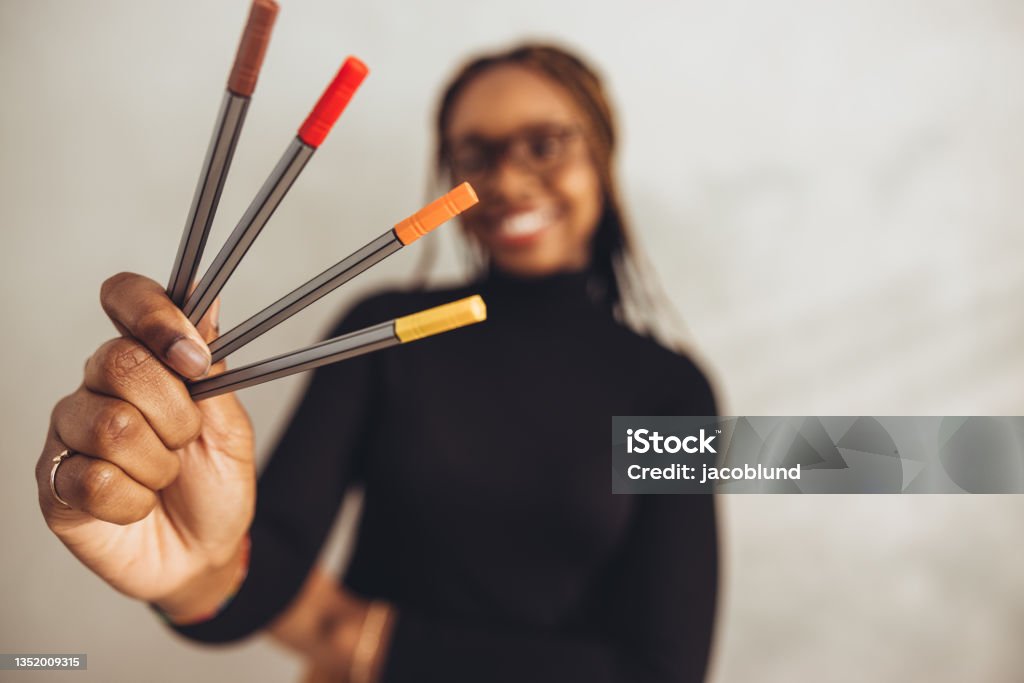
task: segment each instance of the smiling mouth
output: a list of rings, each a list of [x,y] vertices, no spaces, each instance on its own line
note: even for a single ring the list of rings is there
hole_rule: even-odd
[[[538,209],[525,212],[516,213],[505,217],[498,221],[495,233],[499,238],[518,241],[532,237],[547,228],[555,219],[555,212],[550,209]]]

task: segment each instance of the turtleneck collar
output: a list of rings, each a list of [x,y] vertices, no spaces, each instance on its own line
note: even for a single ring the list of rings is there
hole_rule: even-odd
[[[513,274],[492,267],[477,280],[477,284],[486,301],[493,301],[502,306],[520,302],[530,306],[608,310],[602,303],[604,287],[599,276],[590,268],[577,271],[564,271],[541,276],[530,277]]]

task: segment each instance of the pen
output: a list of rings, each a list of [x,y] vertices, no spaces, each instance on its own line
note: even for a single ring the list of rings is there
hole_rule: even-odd
[[[343,111],[368,72],[366,66],[358,59],[349,56],[325,91],[276,166],[262,186],[195,289],[187,299],[182,309],[193,324],[198,324],[301,172]]]
[[[184,303],[200,262],[249,105],[257,80],[278,11],[278,4],[273,0],[254,0],[237,52],[201,171],[167,288],[168,296],[180,307]]]
[[[192,398],[197,401],[259,384],[325,365],[484,321],[486,317],[486,305],[478,294],[352,332],[320,343],[191,383],[189,389]]]
[[[356,276],[478,202],[476,195],[469,183],[462,184],[399,223],[371,242],[232,329],[212,341],[209,346],[213,362],[218,362]]]

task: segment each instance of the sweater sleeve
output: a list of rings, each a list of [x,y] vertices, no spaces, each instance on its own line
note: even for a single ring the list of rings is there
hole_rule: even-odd
[[[649,494],[639,496],[632,534],[624,550],[613,593],[612,622],[618,654],[616,661],[616,680],[650,683],[698,683],[705,679],[710,652],[716,605],[718,573],[718,545],[713,496],[702,494]]]
[[[369,429],[372,412],[374,359],[369,355],[318,368],[258,479],[255,516],[250,531],[251,546],[249,571],[237,594],[216,617],[197,624],[171,627],[185,637],[204,642],[227,642],[246,637],[268,625],[294,599],[313,565],[330,530],[347,488],[358,475],[358,456]],[[369,302],[356,306],[332,332],[331,337],[376,323]]]
[[[453,623],[428,615],[400,611],[383,677],[385,683],[408,683],[425,680],[516,682],[526,680],[541,682],[584,680],[595,683],[700,683],[706,676],[715,616],[718,574],[718,544],[714,496],[698,494],[633,495],[635,506],[627,536],[596,587],[596,613],[587,616],[585,627],[571,632],[531,633],[500,631],[492,627]],[[671,386],[685,387],[683,395],[677,393],[664,401],[661,414],[716,416],[714,396],[702,373],[687,362],[686,376]]]
[[[618,650],[617,680],[650,683],[696,683],[705,680],[710,656],[718,593],[718,537],[714,495],[706,494],[649,494],[635,496],[636,507],[630,533],[612,573],[613,583],[608,592],[610,598],[609,623]],[[718,416],[713,390],[702,372],[687,361],[684,374],[666,385],[686,388],[668,396],[661,415]]]

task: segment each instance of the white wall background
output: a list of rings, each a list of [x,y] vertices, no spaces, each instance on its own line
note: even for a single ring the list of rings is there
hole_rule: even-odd
[[[1015,0],[891,0],[602,3],[534,0],[351,3],[285,0],[210,243],[222,241],[345,54],[357,54],[371,66],[371,76],[233,279],[224,296],[224,324],[237,322],[416,209],[425,197],[434,101],[447,75],[471,52],[526,37],[556,38],[580,49],[602,68],[617,102],[624,134],[620,170],[629,207],[660,278],[719,383],[727,414],[1021,414],[1024,409],[1024,232],[1019,206],[1024,173],[1024,6]],[[90,671],[47,675],[47,680],[292,680],[298,663],[263,640],[221,652],[176,641],[142,608],[93,579],[47,531],[36,506],[32,472],[53,402],[76,387],[84,358],[112,332],[96,302],[100,281],[121,269],[166,279],[247,7],[246,2],[2,1],[0,5],[0,282],[2,408],[0,652],[87,652]],[[1024,675],[1024,497],[734,497],[721,499],[728,566],[713,681],[1017,681]],[[406,277],[417,255],[404,252],[239,354],[241,362],[309,343],[354,296]],[[266,447],[302,385],[294,379],[248,390],[244,398]],[[0,680],[38,680],[31,675],[0,671]]]

